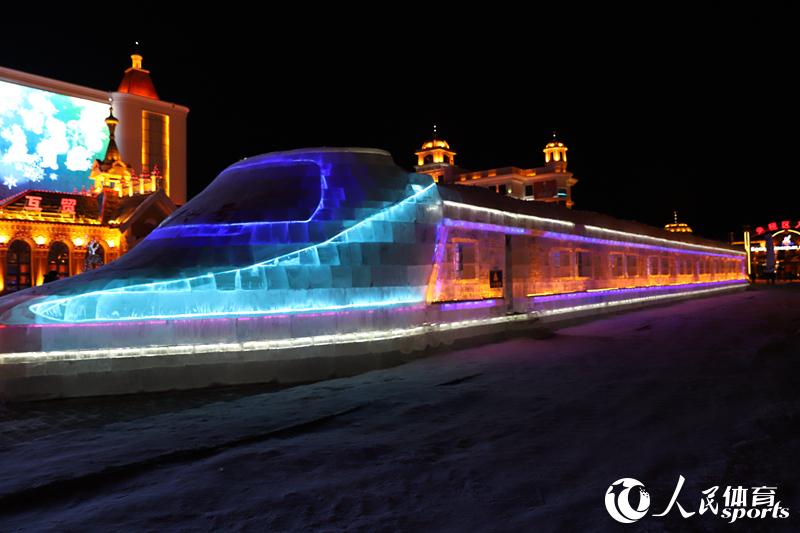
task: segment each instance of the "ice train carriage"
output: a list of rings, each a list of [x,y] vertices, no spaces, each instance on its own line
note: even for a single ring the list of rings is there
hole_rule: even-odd
[[[510,199],[474,187],[448,186],[439,188],[444,207],[443,218],[445,250],[433,301],[454,301],[495,299],[509,311],[535,314],[541,317],[578,311],[607,308],[634,303],[654,302],[692,294],[706,294],[732,287],[742,287],[745,280],[745,253],[720,243],[683,234],[679,235],[638,223],[620,220],[600,214],[567,209],[561,206]],[[503,271],[502,287],[491,287],[490,280],[493,272]]]
[[[298,348],[336,346],[339,354],[358,344],[366,351],[420,348],[437,335],[462,335],[522,322],[744,288],[744,254],[723,244],[562,207],[510,199],[475,187],[439,186],[426,175],[410,174],[395,165],[387,152],[369,149],[312,149],[268,154],[240,161],[222,172],[206,190],[177,211],[130,253],[98,270],[0,298],[0,363],[126,358],[157,355],[244,354],[253,359]]]

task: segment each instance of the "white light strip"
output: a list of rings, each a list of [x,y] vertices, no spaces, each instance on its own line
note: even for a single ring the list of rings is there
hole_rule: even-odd
[[[677,247],[684,247],[717,251],[732,254],[745,255],[745,253],[740,251],[731,249],[690,243],[678,240],[674,240],[614,230],[591,225],[583,226],[590,231],[613,234],[639,240],[660,243],[665,243]],[[521,214],[445,200],[443,203],[448,206],[462,208],[526,220],[531,220],[536,222],[549,223],[570,227],[576,226],[573,222]]]
[[[276,350],[314,346],[381,341],[439,331],[457,330],[462,328],[508,322],[528,320],[535,317],[530,314],[523,314],[452,322],[369,332],[359,332],[259,341],[249,341],[238,343],[229,343],[119,348],[84,350],[68,350],[44,352],[26,352],[6,354],[0,354],[0,366],[5,363],[40,362],[50,360],[74,360],[181,355],[215,352],[245,352],[265,350]]]
[[[464,208],[472,210],[479,211],[520,219],[544,223],[550,223],[570,227],[574,227],[575,224],[572,222],[555,219],[546,218],[529,215],[515,213],[489,208],[482,207],[456,202],[445,200],[443,203],[448,206],[460,208]]]
[[[6,354],[0,354],[0,368],[3,364],[20,363],[39,363],[49,361],[66,361],[121,358],[187,355],[205,353],[247,352],[267,350],[277,350],[317,346],[381,341],[464,328],[530,320],[541,317],[606,307],[611,307],[648,301],[664,300],[692,295],[706,294],[741,288],[744,284],[663,295],[649,296],[594,304],[496,317],[469,320],[369,332],[360,332],[271,340],[208,344],[99,349],[91,350],[68,350],[45,352],[29,352]]]
[[[588,225],[583,226],[588,230],[603,233],[608,233],[651,242],[666,243],[673,246],[679,246],[723,252],[729,254],[746,255],[741,251],[733,249],[702,245],[695,244],[682,241],[637,234]]]
[[[607,307],[613,307],[649,301],[663,300],[686,296],[712,293],[745,287],[746,283],[741,284],[693,291],[686,291],[678,293],[649,296],[591,304],[541,311],[537,312],[539,316],[550,316],[568,313]]]

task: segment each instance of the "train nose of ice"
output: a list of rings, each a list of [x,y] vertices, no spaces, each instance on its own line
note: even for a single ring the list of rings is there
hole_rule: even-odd
[[[0,298],[0,325],[27,324],[31,324],[36,322],[36,317],[29,309],[30,303],[43,299],[42,295],[33,294],[27,290],[22,292],[11,294]]]

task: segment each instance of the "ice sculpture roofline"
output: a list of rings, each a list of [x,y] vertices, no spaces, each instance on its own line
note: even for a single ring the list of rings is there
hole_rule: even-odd
[[[262,158],[281,157],[294,157],[324,153],[328,154],[337,153],[366,154],[386,156],[392,158],[390,152],[381,149],[361,147],[318,147],[314,148],[304,148],[282,151],[270,152],[254,156],[244,158],[240,161],[246,160],[251,161],[258,160]],[[235,166],[238,162],[231,165]]]
[[[267,164],[279,161],[285,162],[294,161],[298,162],[303,161],[318,161],[328,156],[336,154],[365,155],[379,156],[388,158],[393,163],[392,155],[387,151],[380,149],[360,147],[318,147],[316,148],[305,148],[282,151],[270,152],[258,155],[245,157],[227,167],[223,172],[234,169],[263,163]]]

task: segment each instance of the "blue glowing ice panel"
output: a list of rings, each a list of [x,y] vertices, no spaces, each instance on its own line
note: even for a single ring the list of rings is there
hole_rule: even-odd
[[[410,174],[395,166],[387,154],[325,151],[275,154],[244,161],[225,170],[209,188],[169,219],[132,252],[95,274],[73,278],[75,286],[85,279],[77,294],[50,297],[29,307],[41,320],[72,322],[217,317],[224,317],[385,307],[423,301],[432,268],[435,234],[443,213],[437,187],[428,176]]]

